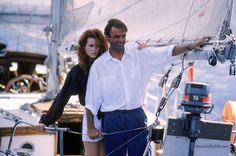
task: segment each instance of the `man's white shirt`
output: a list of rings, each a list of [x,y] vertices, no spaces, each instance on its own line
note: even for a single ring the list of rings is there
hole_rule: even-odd
[[[131,110],[136,108],[141,107],[144,101],[145,93],[147,85],[152,73],[156,73],[160,72],[160,69],[170,64],[173,58],[171,57],[174,46],[166,46],[164,47],[151,47],[138,50],[137,47],[126,47],[124,54],[121,61],[112,57],[108,51],[107,51],[97,59],[93,64],[90,70],[89,77],[87,85],[86,98],[86,107],[96,116],[100,107],[102,112],[108,112],[116,110]]]

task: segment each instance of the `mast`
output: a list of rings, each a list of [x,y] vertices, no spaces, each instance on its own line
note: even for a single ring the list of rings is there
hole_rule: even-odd
[[[49,48],[49,53],[46,63],[48,67],[47,74],[47,92],[45,96],[46,99],[52,99],[55,97],[59,90],[58,71],[58,47],[60,43],[60,39],[61,21],[62,5],[64,1],[65,0],[52,0],[51,5],[52,3],[52,12],[51,10],[52,16],[52,27],[51,25],[52,31],[51,29],[52,33],[51,40]]]

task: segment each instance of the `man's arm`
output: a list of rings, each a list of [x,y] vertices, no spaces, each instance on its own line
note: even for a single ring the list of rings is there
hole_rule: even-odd
[[[96,129],[94,125],[94,116],[90,110],[86,108],[87,118],[87,127],[88,135],[91,139],[95,139],[103,135],[103,133]]]
[[[172,56],[175,56],[186,52],[189,51],[195,50],[198,51],[202,50],[202,47],[208,42],[210,38],[208,37],[204,37],[199,40],[193,43],[187,44],[178,45],[174,47],[172,54]]]

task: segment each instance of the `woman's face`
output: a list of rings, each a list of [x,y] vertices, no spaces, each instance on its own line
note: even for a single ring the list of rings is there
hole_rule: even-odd
[[[87,42],[85,46],[85,53],[91,58],[96,58],[99,52],[100,48],[100,42],[94,38],[89,38],[88,37]]]

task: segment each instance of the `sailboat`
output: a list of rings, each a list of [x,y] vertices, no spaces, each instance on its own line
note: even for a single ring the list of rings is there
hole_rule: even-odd
[[[47,37],[44,38],[46,45],[40,45],[44,51],[48,50],[46,62],[48,67],[47,84],[47,91],[45,95],[40,94],[33,100],[28,103],[32,103],[42,98],[47,99],[53,99],[59,90],[58,77],[58,53],[60,46],[75,41],[84,30],[95,27],[103,30],[106,23],[110,18],[118,18],[124,21],[128,25],[127,44],[135,44],[138,42],[145,42],[151,46],[157,46],[176,45],[182,43],[189,43],[193,42],[198,38],[205,36],[211,37],[208,47],[204,47],[204,51],[200,53],[191,53],[185,57],[187,60],[204,61],[204,65],[195,63],[200,69],[207,67],[214,71],[214,73],[219,74],[219,72],[215,72],[220,69],[220,74],[227,75],[227,84],[224,82],[224,87],[231,87],[231,93],[227,92],[227,97],[218,94],[214,101],[218,103],[222,103],[227,99],[236,100],[234,95],[232,94],[232,90],[236,90],[235,86],[231,86],[235,79],[228,76],[228,72],[223,72],[228,68],[220,66],[219,62],[225,65],[230,62],[230,74],[234,76],[235,70],[235,60],[236,52],[234,48],[235,44],[235,39],[233,35],[233,29],[230,27],[233,20],[233,0],[183,0],[179,1],[171,0],[121,0],[115,2],[111,0],[83,0],[79,1],[73,0],[56,0],[41,2],[31,1],[32,6],[25,0],[21,2],[16,2],[5,0],[0,2],[0,7],[1,11],[0,16],[4,21],[0,22],[1,28],[7,27],[10,21],[6,20],[9,15],[25,14],[19,9],[24,5],[32,8],[28,10],[27,17],[24,22],[23,27],[27,27],[27,22],[31,25],[35,22],[34,17],[40,18],[42,22],[41,28],[46,25],[44,33],[38,32],[23,31],[19,28],[18,31],[26,36],[32,36],[37,38],[39,34],[47,35],[49,43],[47,43]],[[210,73],[201,71],[195,67],[196,75],[196,80],[206,81],[214,86],[215,76],[205,76],[206,80],[201,79],[203,74]],[[4,97],[12,99],[15,95],[6,95],[1,93],[0,108],[9,109],[6,106],[8,102],[3,102]],[[6,6],[17,6],[17,3],[20,6],[17,13],[13,14],[6,9]],[[157,109],[158,99],[155,99],[155,102],[147,105],[153,110]],[[29,12],[35,12],[38,11],[46,14],[35,16]],[[175,60],[179,61],[186,56],[181,56]],[[213,65],[217,67],[209,66],[208,61]],[[0,34],[6,35],[2,29]],[[6,148],[1,148],[2,151],[6,151]],[[216,91],[222,89],[215,87]],[[177,71],[173,71],[173,75],[176,74]],[[32,93],[26,96],[28,99]],[[18,23],[13,20],[12,24]],[[156,83],[155,74],[153,78]],[[35,119],[33,125],[38,121]],[[41,10],[39,6],[44,6]],[[166,72],[164,68],[162,74]],[[19,108],[19,103],[18,105],[14,108]],[[37,155],[35,152],[31,155]],[[30,51],[36,52],[35,49]],[[17,95],[21,98],[24,96]],[[157,96],[155,92],[153,96]]]

